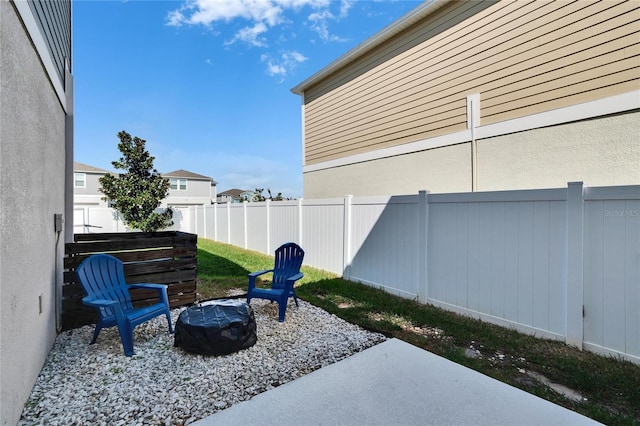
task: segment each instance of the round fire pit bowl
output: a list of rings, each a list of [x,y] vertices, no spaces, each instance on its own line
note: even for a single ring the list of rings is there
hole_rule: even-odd
[[[175,333],[174,346],[181,347],[188,352],[203,355],[226,355],[253,346],[257,340],[255,315],[251,307],[246,302],[235,299],[224,299],[202,303],[188,308],[180,314],[175,327]]]

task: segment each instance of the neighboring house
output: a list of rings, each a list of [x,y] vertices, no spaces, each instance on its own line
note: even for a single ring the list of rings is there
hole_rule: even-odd
[[[251,202],[256,192],[250,190],[234,189],[229,190],[225,191],[218,194],[217,201],[219,203],[240,203],[246,200],[246,201]]]
[[[178,170],[173,172],[161,175],[170,180],[170,187],[168,195],[162,202],[160,207],[174,206],[181,207],[196,205],[210,205],[216,200],[216,183],[212,178],[184,170]],[[105,196],[100,190],[99,178],[110,172],[106,170],[87,165],[79,162],[74,162],[74,205],[75,209],[89,207],[108,207],[108,203],[101,199]]]
[[[103,199],[104,195],[99,190],[100,186],[99,179],[109,171],[74,161],[74,208],[93,207],[108,207],[107,201]]]
[[[55,340],[60,322],[60,303],[65,242],[71,242],[73,237],[73,85],[71,47],[71,0],[32,0],[28,1],[0,1],[0,188],[0,424],[16,425],[38,375]]]
[[[417,193],[421,189],[437,192],[459,192],[554,187],[565,187],[568,181],[583,181],[590,186],[640,184],[640,24],[640,1],[571,2],[463,1],[442,0],[426,2],[292,89],[292,93],[302,95],[304,198],[316,198]]]
[[[173,172],[162,175],[170,180],[170,190],[167,198],[163,201],[162,206],[188,207],[194,205],[209,205],[216,201],[216,188],[217,182],[209,177],[184,170],[177,170]]]

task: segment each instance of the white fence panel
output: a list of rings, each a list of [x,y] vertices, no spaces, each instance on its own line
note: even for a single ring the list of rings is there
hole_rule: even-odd
[[[246,203],[247,243],[247,248],[256,251],[263,253],[268,253],[268,227],[269,221],[268,202],[258,202],[256,203]]]
[[[584,223],[584,336],[585,346],[596,351],[610,350],[640,358],[640,187],[619,187],[617,191],[606,191],[601,188],[593,188],[585,190]]]
[[[127,232],[128,230],[120,218],[117,212],[113,209],[105,207],[98,207],[94,208],[88,208],[85,217],[86,221],[84,224],[87,233],[102,233],[123,232]]]
[[[293,242],[301,244],[300,237],[300,225],[301,207],[298,201],[283,201],[281,202],[275,202],[270,204],[270,218],[269,227],[270,231],[269,250],[269,254],[273,254],[276,248],[287,242]]]
[[[343,199],[335,199],[331,200],[303,200],[302,227],[303,237],[302,246],[305,251],[305,264],[341,275],[344,271],[344,228],[345,212]]]
[[[194,212],[187,207],[172,207],[173,213],[173,220],[174,224],[165,230],[177,231],[192,232],[192,227],[194,223]]]
[[[351,258],[347,274],[349,279],[382,288],[391,293],[414,299],[418,297],[418,264],[419,260],[418,233],[418,196],[402,196],[400,197],[382,197],[353,199],[351,205],[350,244]]]
[[[354,198],[235,204],[220,204],[203,208],[175,209],[173,229],[196,233],[201,236],[270,254],[283,242],[298,242],[306,252],[305,265],[329,271],[401,295],[533,334],[560,339],[597,352],[616,354],[640,364],[640,186],[586,188],[577,181],[561,189],[430,195]],[[126,228],[110,208],[74,209],[75,232],[127,232]]]
[[[204,218],[204,232],[202,236],[207,239],[216,240],[216,214],[217,212],[215,204],[210,206],[205,206],[203,210]]]
[[[215,232],[217,236],[215,240],[226,243],[229,243],[230,239],[230,231],[229,212],[230,204],[220,204],[216,206],[216,221]]]
[[[205,210],[204,206],[194,206],[189,208],[193,213],[194,220],[195,226],[190,227],[192,233],[199,235],[205,235],[205,213],[204,215]]]
[[[229,243],[246,249],[246,236],[245,209],[246,202],[241,204],[231,204],[228,212],[229,214],[229,224],[230,234]]]
[[[566,213],[565,190],[549,190],[545,195],[538,191],[515,191],[510,193],[440,194],[429,195],[428,258],[428,297],[430,302],[446,307],[451,307],[505,324],[511,324],[532,332],[542,332],[551,338],[564,335],[565,309],[565,269]]]

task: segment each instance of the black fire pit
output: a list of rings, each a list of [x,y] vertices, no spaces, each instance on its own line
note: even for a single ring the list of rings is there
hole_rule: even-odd
[[[188,308],[181,313],[176,323],[174,346],[181,347],[186,351],[197,354],[206,355],[226,355],[253,346],[257,339],[255,318],[252,308],[245,302],[234,299],[225,299],[200,304]]]

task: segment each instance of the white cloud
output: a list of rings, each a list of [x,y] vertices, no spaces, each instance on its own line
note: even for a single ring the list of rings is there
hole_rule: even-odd
[[[340,12],[340,18],[344,18],[348,16],[348,13],[352,6],[353,6],[354,2],[353,0],[343,0],[341,1]]]
[[[286,10],[298,10],[304,7],[308,7],[319,12],[311,14],[309,18],[313,22],[312,27],[324,41],[342,41],[339,37],[330,35],[328,29],[328,21],[345,17],[353,4],[353,0],[341,0],[339,17],[335,17],[328,9],[331,5],[331,0],[187,0],[182,7],[167,14],[167,25],[171,26],[194,25],[201,25],[209,27],[218,22],[230,22],[237,19],[248,21],[252,24],[237,31],[234,35],[226,44],[232,44],[238,40],[255,46],[264,47],[268,44],[263,36],[270,29],[287,22],[285,14]]]
[[[237,41],[241,41],[252,45],[258,47],[267,47],[267,43],[265,38],[259,36],[266,32],[267,28],[265,24],[261,22],[257,22],[253,27],[246,27],[242,29],[236,33],[233,39],[225,43],[225,45],[229,45],[234,43]]]
[[[277,76],[284,77],[291,71],[297,67],[297,65],[309,59],[297,51],[288,51],[280,54],[280,57],[274,58],[267,54],[263,54],[261,57],[261,61],[267,64],[267,74],[271,76]]]
[[[345,40],[330,32],[330,23],[345,18],[353,5],[355,0],[343,0],[339,3],[329,0],[186,0],[180,8],[167,14],[167,25],[178,27],[184,25],[212,27],[234,21],[234,33],[224,42],[225,46],[241,43],[264,49],[269,47],[270,43],[282,45],[297,37],[297,33],[285,33],[285,29],[292,27],[287,13],[297,12],[304,8],[311,9],[307,19],[310,23],[309,28],[318,34],[320,39],[325,42],[341,42]],[[266,74],[282,79],[308,58],[296,51],[287,51],[276,55],[272,53],[261,55],[261,62],[266,64]],[[271,38],[268,33],[279,25],[283,30]],[[241,27],[236,21],[247,24]],[[333,14],[330,8],[336,9]]]
[[[315,31],[319,35],[320,39],[326,42],[343,42],[347,40],[331,33],[330,34],[329,27],[330,21],[337,21],[346,17],[347,17],[349,11],[353,5],[353,1],[349,0],[342,0],[340,7],[340,11],[339,16],[335,16],[329,9],[320,10],[309,15],[308,19],[311,23],[311,29]]]

